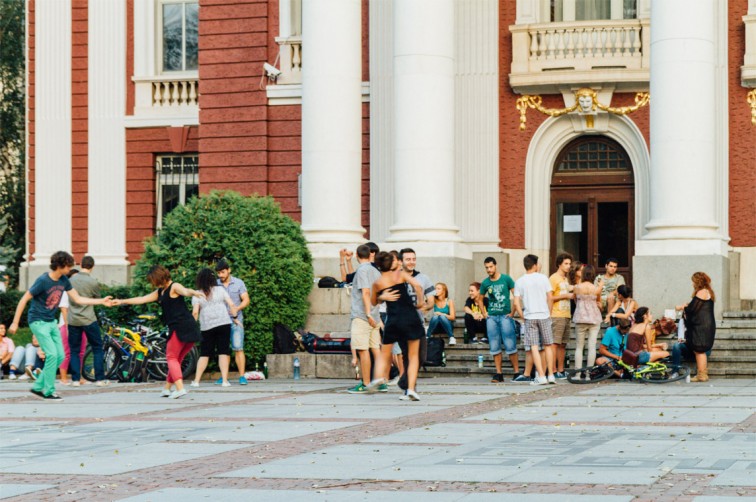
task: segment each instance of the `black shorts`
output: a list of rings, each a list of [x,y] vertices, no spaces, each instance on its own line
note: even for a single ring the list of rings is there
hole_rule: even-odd
[[[384,329],[382,339],[382,344],[391,344],[397,342],[402,342],[406,340],[419,340],[425,336],[425,332],[423,326],[418,317],[414,320],[405,320],[405,322],[394,322],[390,319]]]
[[[202,338],[200,346],[200,357],[213,357],[215,354],[220,355],[231,355],[231,324],[226,324],[202,332]]]

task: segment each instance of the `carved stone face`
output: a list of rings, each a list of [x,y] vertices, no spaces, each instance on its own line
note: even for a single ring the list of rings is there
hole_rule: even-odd
[[[578,95],[578,102],[581,112],[586,113],[592,113],[593,109],[593,100],[592,96],[588,95]]]

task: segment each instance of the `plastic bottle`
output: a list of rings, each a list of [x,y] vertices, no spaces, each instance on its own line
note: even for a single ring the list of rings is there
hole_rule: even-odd
[[[257,362],[255,362],[255,372],[258,372],[259,370],[259,363]]]
[[[268,378],[268,366],[267,362],[264,362],[263,365],[263,374],[266,379]]]
[[[463,332],[463,338],[464,344],[468,344],[469,342],[469,335],[467,329],[465,328]]]
[[[482,355],[478,355],[478,368],[483,368],[484,356]]]
[[[300,362],[298,357],[294,357],[293,368],[293,377],[296,381],[300,379]]]
[[[445,352],[446,351],[442,352],[442,367],[445,367],[446,365],[446,356]]]

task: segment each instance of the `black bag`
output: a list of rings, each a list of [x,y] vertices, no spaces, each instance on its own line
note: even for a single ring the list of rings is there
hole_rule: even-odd
[[[273,349],[275,354],[290,354],[296,352],[298,343],[293,331],[288,327],[280,323],[276,323],[273,328]]]
[[[445,366],[445,359],[444,348],[445,344],[442,338],[433,337],[427,340],[427,350],[425,359],[422,365],[425,367],[436,367]]]
[[[319,354],[347,354],[351,353],[351,338],[336,338],[324,337],[326,338],[316,337],[312,346],[312,353]]]
[[[333,288],[338,287],[339,281],[335,278],[330,276],[326,276],[321,278],[318,283],[318,287],[321,288]]]

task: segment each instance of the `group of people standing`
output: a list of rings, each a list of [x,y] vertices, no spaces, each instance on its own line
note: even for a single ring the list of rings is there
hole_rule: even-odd
[[[182,379],[181,363],[194,344],[202,340],[200,361],[193,385],[197,386],[210,357],[218,353],[222,377],[215,383],[227,386],[231,350],[233,350],[240,375],[239,384],[247,384],[245,377],[244,334],[242,311],[250,302],[244,282],[230,275],[229,264],[224,259],[217,263],[215,272],[205,267],[197,275],[197,289],[187,288],[173,281],[168,270],[158,264],[149,270],[146,279],[156,289],[147,295],[127,299],[99,298],[99,284],[90,274],[95,262],[90,256],[82,260],[82,273],[69,277],[75,264],[73,256],[62,250],[51,255],[50,271],[41,275],[21,298],[8,332],[12,335],[16,333],[23,312],[29,303],[28,324],[44,358],[44,366],[31,388],[31,393],[46,400],[57,401],[63,400],[55,390],[56,375],[67,353],[57,316],[65,296],[69,298],[72,314],[67,323],[71,357],[70,370],[75,385],[81,377],[81,362],[80,351],[84,334],[93,350],[95,376],[97,385],[108,385],[104,373],[102,337],[93,307],[99,305],[110,307],[158,302],[162,308],[162,320],[170,330],[166,353],[169,373],[161,396],[177,399],[186,394]],[[184,297],[193,297],[193,311],[187,308]]]

